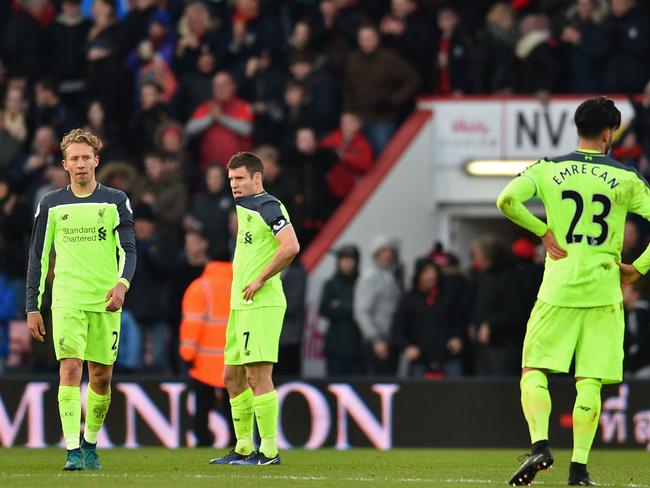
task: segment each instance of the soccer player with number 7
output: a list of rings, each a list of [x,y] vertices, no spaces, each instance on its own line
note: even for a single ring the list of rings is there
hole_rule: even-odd
[[[568,372],[575,355],[576,398],[573,412],[573,450],[567,484],[581,486],[595,485],[587,471],[587,461],[598,425],[601,407],[601,384],[622,382],[624,320],[621,287],[633,282],[650,269],[650,247],[632,264],[620,263],[626,215],[629,211],[650,219],[650,190],[647,181],[633,168],[624,165],[608,156],[615,132],[620,125],[621,116],[613,101],[605,97],[587,99],[576,110],[574,119],[579,137],[579,148],[570,154],[538,161],[510,182],[498,197],[497,206],[510,220],[540,237],[547,252],[543,281],[528,323],[522,357],[521,402],[531,438],[532,449],[510,480],[510,485],[529,485],[539,471],[552,467],[553,458],[549,448],[548,429],[551,404],[547,377],[549,373]],[[533,215],[523,204],[534,197],[541,199],[546,211],[546,223]]]
[[[122,192],[98,183],[95,178],[102,142],[90,132],[76,128],[65,135],[61,143],[62,163],[70,178],[70,185],[46,194],[38,204],[31,237],[26,292],[27,325],[35,340],[44,342],[46,333],[41,312],[41,303],[52,250],[56,255],[52,293],[52,340],[60,367],[58,402],[67,454],[64,470],[69,471],[100,469],[96,446],[98,433],[104,422],[111,400],[110,385],[114,363],[117,357],[120,333],[120,311],[135,270],[136,252],[132,210],[127,196]],[[85,432],[80,442],[81,408],[80,388],[84,361],[88,362],[89,382],[87,390]]]
[[[263,190],[264,167],[261,159],[253,153],[241,152],[234,155],[228,163],[228,176],[237,211],[238,228],[233,264],[233,279],[231,291],[231,309],[227,327],[224,357],[224,383],[229,393],[233,423],[237,441],[235,448],[226,455],[212,459],[210,464],[261,465],[277,465],[281,463],[277,448],[278,398],[272,379],[273,364],[278,361],[279,342],[286,305],[280,274],[299,252],[299,243],[285,207],[278,199]],[[261,440],[258,450],[253,444],[253,421],[255,417]]]

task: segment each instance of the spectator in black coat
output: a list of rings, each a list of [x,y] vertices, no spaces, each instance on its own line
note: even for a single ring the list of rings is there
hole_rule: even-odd
[[[399,53],[404,59],[410,63],[411,67],[419,73],[422,79],[428,79],[433,68],[432,62],[433,58],[434,33],[431,21],[419,10],[417,0],[392,0],[390,12],[383,16],[379,25],[383,44]]]
[[[253,130],[252,136],[254,144],[277,144],[278,139],[281,135],[281,126],[277,123],[282,119],[283,113],[282,109],[284,89],[288,76],[280,66],[274,63],[269,50],[264,49],[259,54],[248,59],[236,75],[241,96],[251,103],[254,115]]]
[[[82,95],[85,87],[86,65],[84,46],[92,23],[80,14],[80,0],[62,0],[61,5],[61,13],[49,27],[47,34],[49,50],[48,54],[49,70],[49,75],[59,82],[58,87],[62,97],[78,111],[81,111]]]
[[[421,378],[427,374],[442,374],[446,376],[462,376],[463,370],[460,355],[463,348],[462,335],[461,309],[462,303],[453,287],[446,287],[445,279],[440,270],[428,257],[417,260],[415,266],[412,289],[401,298],[393,320],[392,329],[392,341],[400,350],[402,357],[399,365],[404,365],[404,371],[397,371],[408,376]]]
[[[438,11],[436,20],[440,33],[434,48],[434,55],[436,59],[432,81],[425,80],[425,86],[437,93],[445,95],[453,93],[471,93],[474,83],[472,78],[474,58],[474,47],[471,40],[465,33],[460,23],[460,18],[456,10],[450,5],[446,5]]]
[[[486,17],[484,30],[479,33],[476,45],[477,52],[476,59],[476,92],[481,93],[509,93],[513,91],[516,85],[516,61],[514,49],[517,38],[517,31],[515,23],[515,12],[509,4],[501,2],[496,4],[491,8]]]
[[[101,102],[110,120],[115,120],[119,123],[125,123],[128,116],[128,108],[132,98],[124,75],[123,60],[126,53],[126,36],[122,24],[117,22],[113,0],[95,0],[93,7],[94,22],[89,32],[87,42],[85,46],[88,70],[87,79],[87,92],[90,99],[96,99]]]
[[[477,254],[476,258],[479,271],[476,284],[473,323],[473,332],[477,344],[476,373],[482,376],[512,376],[518,374],[520,367],[520,351],[526,324],[525,310],[522,310],[523,294],[517,271],[514,267],[512,258],[506,248],[490,236],[483,236],[475,247]]]
[[[603,88],[603,64],[606,60],[609,48],[608,43],[607,33],[601,24],[602,16],[598,8],[598,0],[577,0],[575,10],[568,23],[562,31],[560,38],[565,45],[567,51],[568,71],[568,90],[574,93],[600,93]]]
[[[193,0],[185,4],[185,9],[183,15],[178,23],[178,32],[179,36],[172,65],[174,72],[178,75],[195,69],[200,55],[210,50],[218,61],[225,57],[225,49],[219,47],[224,44],[219,33],[215,30],[215,24],[211,18],[208,9],[201,0]]]
[[[35,86],[35,102],[31,116],[31,127],[37,127],[43,125],[53,126],[60,140],[64,135],[78,125],[77,114],[70,106],[61,100],[57,91],[57,86],[53,79],[42,79],[37,82]]]
[[[10,176],[15,185],[16,190],[31,200],[43,182],[49,165],[56,164],[60,164],[59,141],[53,128],[44,124],[36,129],[33,140],[31,150],[22,157],[17,158],[10,171]]]
[[[191,283],[201,275],[206,265],[211,259],[208,253],[209,242],[206,236],[201,231],[190,229],[185,234],[184,250],[177,258],[171,269],[169,277],[169,286],[166,294],[168,307],[166,307],[167,321],[170,326],[170,344],[169,349],[172,372],[177,374],[182,372],[184,363],[179,356],[179,329],[182,318],[182,300],[185,292]],[[222,260],[229,261],[229,254]]]
[[[361,352],[362,346],[361,333],[353,314],[354,290],[359,273],[359,251],[354,245],[340,246],[336,253],[337,259],[337,268],[334,276],[325,283],[321,296],[319,313],[330,322],[325,337],[325,350],[327,375],[331,377],[350,376],[361,376],[365,374],[365,367]]]
[[[624,363],[624,370],[627,376],[639,379],[650,379],[650,303],[648,299],[648,285],[646,277],[628,286],[623,289],[623,297],[626,316],[626,325],[624,341],[625,356]]]
[[[165,122],[170,119],[168,111],[162,100],[162,89],[155,81],[149,81],[144,83],[140,89],[140,98],[141,108],[134,113],[130,122],[129,133],[131,153],[140,159],[147,153],[155,149],[155,137],[157,129]]]
[[[634,0],[610,0],[611,13],[605,22],[604,26],[609,36],[610,55],[605,68],[605,91],[612,93],[637,93],[642,91],[650,76],[650,65],[647,61],[650,50],[650,26],[647,18],[636,9]]]
[[[262,145],[253,150],[262,160],[264,167],[264,187],[265,191],[279,199],[285,205],[290,216],[298,215],[300,212],[299,208],[304,200],[303,192],[295,176],[291,172],[285,171],[283,165],[281,165],[279,152],[275,147],[268,145]],[[296,226],[296,233],[300,229]]]
[[[198,229],[208,238],[209,244],[208,252],[212,256],[223,255],[229,248],[229,214],[234,205],[232,195],[229,187],[226,183],[226,177],[223,166],[219,164],[212,164],[206,170],[203,190],[194,199],[191,212],[184,220],[184,229]]]
[[[169,348],[169,326],[166,321],[163,297],[169,277],[169,265],[174,261],[175,251],[172,244],[162,233],[157,230],[155,214],[149,205],[142,203],[136,206],[134,210],[134,226],[136,235],[138,258],[134,278],[129,289],[128,297],[125,301],[124,308],[130,312],[137,324],[137,328],[141,337],[139,341],[135,338],[134,342],[139,342],[140,357],[144,357],[147,349],[152,350],[150,361],[145,361],[146,366],[155,366],[157,372],[164,372],[168,366]],[[150,348],[144,345],[150,343]]]
[[[530,14],[521,19],[519,26],[521,36],[515,45],[515,53],[518,61],[517,84],[517,92],[528,94],[551,93],[558,91],[560,87],[562,66],[559,60],[558,43],[552,36],[549,26],[549,20],[547,16],[539,14]]]
[[[336,126],[340,109],[340,89],[328,71],[324,68],[315,64],[315,60],[312,54],[296,54],[290,62],[289,70],[294,80],[300,83],[305,88],[305,98],[308,109],[312,114],[317,122],[315,128],[320,135]]]
[[[301,350],[305,316],[305,306],[306,274],[300,258],[295,258],[290,265],[281,272],[281,278],[287,303],[279,344],[278,361],[273,370],[274,374],[290,376],[301,376]]]
[[[46,38],[46,31],[40,21],[47,4],[47,0],[21,0],[15,3],[17,9],[9,19],[2,34],[2,45],[6,63],[12,70],[27,76],[32,83],[42,76],[45,70]]]
[[[212,82],[217,66],[214,54],[208,48],[204,48],[198,56],[195,69],[188,70],[182,73],[177,91],[172,102],[172,110],[178,120],[186,122],[194,112],[198,106],[212,97]]]
[[[320,148],[314,130],[309,128],[302,128],[297,131],[296,138],[295,152],[286,160],[288,170],[297,177],[304,194],[304,199],[301,206],[301,210],[293,217],[297,230],[302,232],[299,236],[300,243],[306,248],[322,227],[336,205],[336,201],[330,195],[327,188],[325,176],[336,160],[335,154],[326,149]]]
[[[10,180],[4,175],[0,174],[0,269],[7,274],[10,280],[24,280],[26,269],[26,260],[33,212],[31,207],[11,186]]]

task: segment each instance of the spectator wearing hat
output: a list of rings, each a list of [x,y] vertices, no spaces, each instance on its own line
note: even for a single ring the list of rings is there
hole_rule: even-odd
[[[325,338],[325,345],[326,369],[328,377],[354,376],[363,376],[366,370],[362,354],[362,345],[361,332],[353,314],[355,284],[359,274],[359,252],[357,247],[352,245],[343,245],[335,253],[337,261],[335,273],[324,285],[321,297],[319,312],[321,316],[327,319],[329,323]]]
[[[145,357],[145,365],[155,367],[158,372],[166,371],[169,356],[168,343],[170,334],[165,319],[163,298],[168,280],[170,265],[174,260],[174,246],[166,236],[158,230],[156,216],[152,207],[144,202],[134,207],[134,225],[139,259],[137,263],[134,277],[130,287],[128,297],[125,301],[124,308],[129,311],[136,324],[136,336],[130,342],[136,345],[133,349],[139,358]]]
[[[354,317],[360,328],[364,344],[363,349],[365,363],[368,373],[372,375],[383,376],[394,375],[396,367],[396,358],[390,340],[391,328],[394,314],[398,306],[401,294],[401,287],[396,275],[398,267],[398,249],[396,241],[383,235],[377,235],[371,242],[372,262],[368,268],[364,270],[356,284],[353,309]]]

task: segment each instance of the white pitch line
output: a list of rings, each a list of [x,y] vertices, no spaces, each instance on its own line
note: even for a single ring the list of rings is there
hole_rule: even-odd
[[[376,482],[402,483],[406,484],[413,483],[437,483],[460,484],[504,484],[504,480],[497,481],[488,479],[458,478],[402,478],[370,477],[364,476],[348,477],[307,476],[271,474],[261,475],[234,473],[230,469],[228,473],[218,474],[191,474],[169,473],[173,479],[183,478],[206,479],[250,479],[279,480],[314,482],[325,481],[336,481],[365,482],[369,483]],[[133,478],[152,479],[160,475],[137,473],[80,473],[76,476],[69,473],[54,473],[48,474],[26,473],[12,473],[0,472],[0,476],[4,478],[19,478],[66,477],[72,479],[103,478],[110,479]],[[631,488],[650,488],[650,485],[633,483],[623,484],[599,483],[599,486],[610,487],[619,486]],[[547,485],[544,481],[537,480],[534,485]]]

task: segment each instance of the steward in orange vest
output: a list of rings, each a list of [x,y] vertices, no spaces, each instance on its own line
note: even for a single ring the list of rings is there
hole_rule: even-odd
[[[213,261],[208,263],[202,275],[191,283],[184,295],[182,303],[183,318],[180,328],[180,357],[190,364],[189,374],[193,380],[192,388],[196,395],[196,403],[194,423],[194,431],[197,437],[197,445],[204,446],[212,445],[214,438],[208,427],[208,413],[214,407],[215,387],[223,388],[224,353],[226,330],[230,308],[230,294],[232,279],[232,267],[231,262]]]

